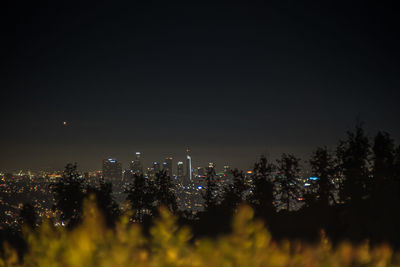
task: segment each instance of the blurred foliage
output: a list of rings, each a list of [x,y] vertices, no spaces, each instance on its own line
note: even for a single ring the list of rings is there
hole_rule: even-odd
[[[96,206],[94,197],[85,202],[82,223],[70,230],[60,226],[56,227],[51,222],[45,222],[35,230],[27,227],[23,230],[29,248],[21,263],[18,258],[13,248],[5,244],[0,260],[0,267],[7,266],[80,266],[84,267],[95,266],[214,266],[374,266],[400,266],[400,254],[395,254],[389,246],[383,245],[371,248],[367,242],[356,246],[349,243],[343,243],[334,247],[322,232],[320,242],[316,244],[309,244],[293,241],[274,242],[262,222],[253,219],[253,210],[247,206],[240,206],[233,221],[232,233],[213,239],[193,240],[190,230],[185,227],[179,227],[175,218],[166,208],[161,208],[158,217],[154,222],[149,236],[144,236],[139,224],[130,222],[130,214],[121,216],[113,229],[108,228]]]

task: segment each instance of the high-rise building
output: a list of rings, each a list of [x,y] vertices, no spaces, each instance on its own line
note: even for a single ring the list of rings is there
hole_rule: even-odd
[[[205,175],[205,171],[204,167],[198,167],[197,170],[197,175],[200,176],[204,176]]]
[[[184,166],[183,162],[179,161],[177,164],[177,174],[178,178],[183,179],[184,175]]]
[[[136,152],[136,156],[135,160],[131,161],[130,165],[130,169],[132,173],[138,174],[142,174],[143,172],[143,167],[141,161],[141,154],[140,152]]]
[[[230,166],[226,165],[224,166],[224,170],[223,172],[225,176],[225,182],[227,183],[231,183],[232,181],[232,172]]]
[[[193,181],[192,176],[192,160],[190,154],[189,155],[190,151],[189,148],[185,151],[187,152],[186,161],[186,174],[184,183],[187,184],[191,183]]]
[[[122,168],[121,163],[117,162],[117,160],[112,158],[108,158],[110,159],[104,159],[103,162],[102,170],[103,174],[103,179],[107,182],[112,182],[114,183],[123,181],[122,180]]]
[[[163,169],[169,177],[172,177],[173,174],[172,169],[172,165],[173,167],[172,163],[173,159],[172,157],[168,157],[164,160],[163,165]]]
[[[160,170],[160,166],[159,162],[153,162],[153,169],[154,173],[158,173]]]

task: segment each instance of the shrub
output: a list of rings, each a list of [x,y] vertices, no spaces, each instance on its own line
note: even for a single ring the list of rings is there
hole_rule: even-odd
[[[131,223],[128,216],[121,216],[114,229],[107,228],[101,215],[95,206],[93,199],[89,199],[84,206],[84,217],[82,223],[72,230],[68,230],[63,227],[56,227],[49,222],[45,222],[36,230],[24,230],[29,250],[20,263],[15,251],[5,244],[3,253],[0,259],[0,266],[78,266],[87,267],[94,266],[99,267],[148,266],[271,266],[399,266],[399,254],[394,254],[389,246],[383,245],[371,248],[366,241],[363,245],[356,246],[345,242],[334,248],[322,233],[319,244],[307,244],[294,241],[274,242],[262,222],[253,220],[253,210],[247,206],[240,206],[233,222],[233,231],[228,235],[212,239],[193,240],[189,229],[185,227],[178,227],[175,217],[170,214],[167,209],[161,207],[159,216],[155,221],[148,237],[144,236],[139,224]]]

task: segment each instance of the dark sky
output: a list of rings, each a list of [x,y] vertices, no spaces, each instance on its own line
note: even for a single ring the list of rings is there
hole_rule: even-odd
[[[342,1],[153,1],[120,2],[54,1],[11,1],[1,11],[1,97],[0,170],[23,168],[60,168],[70,161],[76,161],[84,169],[100,169],[102,158],[114,156],[125,164],[140,150],[148,163],[171,154],[178,160],[183,160],[186,147],[191,147],[195,167],[214,160],[221,167],[226,164],[246,169],[263,152],[274,158],[282,152],[292,152],[304,158],[318,145],[336,145],[346,130],[354,126],[356,118],[364,120],[371,137],[378,130],[389,131],[398,141],[400,136],[399,113],[400,51],[398,10],[388,2]]]

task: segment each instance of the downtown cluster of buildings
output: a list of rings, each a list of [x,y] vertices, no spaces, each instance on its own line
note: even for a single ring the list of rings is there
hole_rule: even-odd
[[[183,210],[191,210],[195,212],[199,211],[203,209],[203,198],[202,193],[206,186],[207,171],[212,171],[221,191],[227,184],[231,183],[231,171],[229,166],[224,166],[223,170],[219,172],[215,172],[215,164],[211,161],[207,167],[194,167],[189,148],[186,151],[186,162],[178,161],[175,165],[173,157],[166,157],[162,162],[154,161],[151,166],[146,168],[144,165],[141,152],[136,152],[135,157],[129,164],[128,168],[123,169],[122,164],[113,158],[104,159],[102,165],[102,177],[105,181],[113,184],[115,198],[119,202],[124,200],[126,189],[129,187],[134,175],[142,175],[146,178],[153,179],[158,172],[163,171],[170,177],[175,185],[174,189],[177,199],[179,208]]]
[[[165,171],[167,175],[177,182],[179,184],[185,187],[192,186],[195,184],[201,185],[204,181],[208,171],[215,168],[215,164],[211,161],[207,167],[200,167],[194,168],[189,149],[186,149],[186,162],[178,161],[175,166],[172,156],[165,158],[163,162],[154,161],[150,167],[145,168],[142,162],[142,156],[141,152],[136,152],[135,159],[131,161],[127,169],[123,169],[122,164],[113,158],[104,159],[102,165],[102,176],[105,181],[115,184],[126,182],[131,178],[133,174],[139,175],[143,175],[147,178],[152,178],[160,171]],[[215,172],[216,180],[222,182],[230,179],[230,166],[225,166],[221,172]]]

